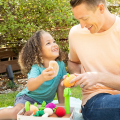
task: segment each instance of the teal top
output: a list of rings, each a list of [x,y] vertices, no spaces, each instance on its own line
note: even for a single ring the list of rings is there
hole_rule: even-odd
[[[66,73],[65,65],[63,61],[57,61],[57,62],[59,66],[59,71],[56,77],[55,76],[52,80],[46,81],[42,84],[35,90],[33,91],[29,91],[27,87],[20,92],[18,93],[16,97],[23,96],[21,95],[25,94],[30,97],[37,101],[38,101],[41,105],[44,100],[47,103],[49,103],[53,101],[56,94],[57,88],[59,84],[61,78],[62,80],[63,78],[63,76],[66,75],[67,71]],[[32,66],[30,72],[28,74],[28,81],[31,78],[35,78],[40,75],[45,68],[43,67],[45,66],[40,65],[42,66],[39,66],[36,64]]]

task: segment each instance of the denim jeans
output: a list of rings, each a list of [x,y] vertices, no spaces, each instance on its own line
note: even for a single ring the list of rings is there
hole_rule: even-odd
[[[120,94],[114,95],[113,95],[106,93],[102,93],[98,94],[94,96],[89,100],[87,102],[83,108],[82,106],[82,112],[84,120],[120,120]]]
[[[14,105],[15,107],[15,105],[20,103],[25,104],[26,101],[28,101],[32,104],[35,104],[33,103],[37,102],[37,104],[41,104],[28,96],[24,94],[22,96],[16,97]]]

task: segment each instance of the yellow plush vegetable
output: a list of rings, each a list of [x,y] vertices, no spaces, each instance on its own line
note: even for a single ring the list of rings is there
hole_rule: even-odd
[[[74,74],[69,75],[67,72],[67,76],[63,81],[63,85],[66,87],[70,87],[74,85],[75,83],[76,82],[70,83],[70,81],[77,76],[74,75]]]

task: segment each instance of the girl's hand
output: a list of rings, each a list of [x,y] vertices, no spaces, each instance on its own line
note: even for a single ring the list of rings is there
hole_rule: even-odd
[[[55,76],[55,70],[54,72],[52,67],[49,67],[44,70],[43,71],[41,75],[43,80],[46,81],[53,79]]]
[[[63,78],[64,79],[68,76],[66,75],[64,75]],[[63,85],[63,81],[59,84],[61,84],[62,87]]]

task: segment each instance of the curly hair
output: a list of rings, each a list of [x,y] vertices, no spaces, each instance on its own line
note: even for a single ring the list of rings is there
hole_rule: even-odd
[[[20,66],[22,74],[26,75],[30,70],[32,65],[37,64],[39,67],[42,63],[42,58],[41,60],[42,55],[41,52],[42,54],[42,49],[41,42],[42,34],[46,32],[47,33],[49,33],[43,30],[38,30],[40,31],[35,32],[32,37],[30,37],[28,41],[26,43],[22,49],[19,54],[18,62]],[[64,55],[60,49],[59,51],[59,55],[55,60],[57,61],[58,60],[60,61],[64,59]]]

